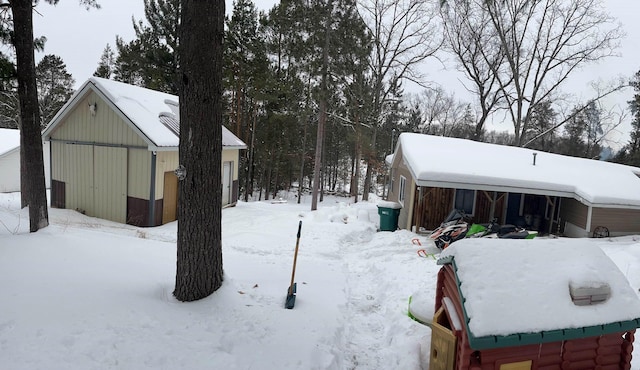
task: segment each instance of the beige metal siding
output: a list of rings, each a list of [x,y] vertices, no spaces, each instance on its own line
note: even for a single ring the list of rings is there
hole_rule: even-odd
[[[97,217],[122,223],[126,223],[127,199],[127,148],[106,147],[94,146],[94,211],[91,215]]]
[[[62,140],[75,141],[89,143],[110,144],[126,146],[147,146],[143,139],[121,119],[119,115],[104,101],[96,94],[92,91],[81,101],[76,106],[68,115],[63,123],[58,125],[57,129],[51,134],[52,140]],[[92,116],[89,110],[89,104],[94,102],[98,105],[95,116]]]
[[[640,233],[640,210],[605,208],[593,208],[592,215],[592,220],[590,234],[592,234],[595,228],[599,226],[603,226],[607,228],[612,235],[631,234],[635,234]]]
[[[561,222],[569,222],[581,228],[586,228],[587,223],[588,211],[588,207],[574,199],[563,198],[561,204],[560,212],[560,216]]]
[[[98,217],[124,223],[126,219],[127,173],[127,148],[105,147],[88,145],[68,144],[52,142],[52,159],[57,164],[53,166],[52,179],[65,183],[66,208],[80,211],[90,216]]]
[[[65,164],[63,172],[63,180],[66,184],[65,192],[66,206],[69,209],[75,209],[90,215],[94,215],[94,203],[93,194],[94,190],[93,175],[93,146],[85,145],[79,145],[63,144],[62,151],[62,159]]]
[[[128,188],[128,196],[135,198],[148,200],[150,195],[151,162],[152,152],[145,149],[129,149],[128,162],[127,184]]]

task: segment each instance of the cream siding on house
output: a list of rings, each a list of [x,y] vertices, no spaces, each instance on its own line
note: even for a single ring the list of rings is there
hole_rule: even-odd
[[[389,190],[388,199],[390,201],[399,202],[400,178],[402,176],[406,178],[405,186],[404,190],[405,190],[403,205],[398,216],[398,226],[403,229],[410,229],[412,221],[413,207],[415,199],[415,182],[412,175],[403,159],[402,149],[400,147],[395,155],[392,165],[393,171],[392,175],[393,177],[393,187]]]
[[[233,164],[232,178],[234,181],[239,179],[238,178],[238,166],[239,150],[235,149],[231,149],[225,150],[223,148],[222,155],[222,163],[227,162],[232,162]]]

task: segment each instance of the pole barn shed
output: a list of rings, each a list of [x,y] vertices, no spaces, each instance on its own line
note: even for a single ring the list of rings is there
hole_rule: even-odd
[[[176,220],[177,211],[178,180],[174,171],[178,168],[179,124],[178,97],[173,95],[106,79],[93,77],[86,81],[55,116],[43,133],[44,139],[51,142],[51,207],[74,209],[90,216],[141,226],[155,226]],[[246,149],[246,145],[223,126],[223,150],[221,167],[223,171],[223,206],[234,205],[238,197],[238,170],[239,150]]]

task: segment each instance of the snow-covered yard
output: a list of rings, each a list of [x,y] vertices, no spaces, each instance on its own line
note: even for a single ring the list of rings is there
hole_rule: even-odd
[[[9,369],[427,369],[431,329],[407,318],[408,297],[417,291],[433,298],[438,268],[434,259],[418,257],[411,239],[418,236],[407,231],[375,232],[379,221],[375,201],[352,204],[346,198],[326,197],[315,212],[309,211],[310,198],[299,206],[292,198],[288,203],[252,202],[223,210],[223,244],[225,283],[218,292],[198,302],[180,303],[172,297],[175,274],[176,222],[154,228],[138,228],[87,217],[70,210],[50,209],[50,227],[30,235],[26,210],[19,210],[19,193],[0,194],[0,287],[3,297],[0,301],[0,364]],[[636,293],[640,287],[640,236],[595,241],[617,265]],[[294,310],[283,309],[290,278],[299,220],[303,220],[296,276],[298,291]],[[640,361],[635,359],[633,369],[640,369]]]

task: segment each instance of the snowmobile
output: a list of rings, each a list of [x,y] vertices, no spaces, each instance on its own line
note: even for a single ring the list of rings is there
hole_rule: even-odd
[[[428,237],[428,239],[433,241],[438,249],[442,250],[448,247],[452,243],[465,237],[469,228],[468,217],[462,210],[454,209],[450,213],[441,224],[441,225],[432,232]]]
[[[465,237],[470,238],[477,238],[481,237],[488,238],[517,239],[533,239],[537,234],[537,232],[524,229],[511,224],[499,225],[495,218],[488,223],[484,224],[473,224],[469,227]]]

